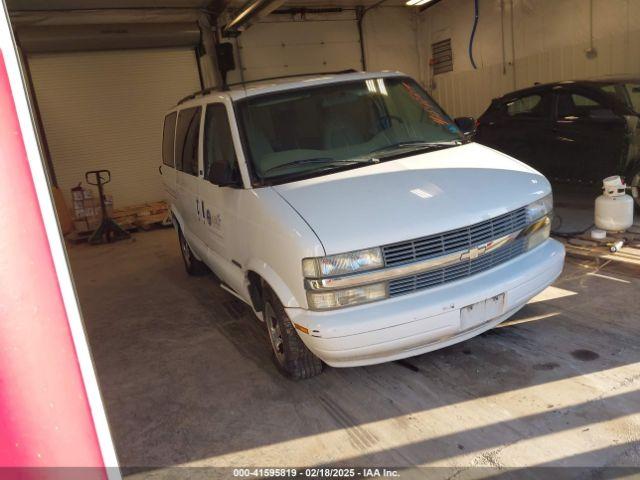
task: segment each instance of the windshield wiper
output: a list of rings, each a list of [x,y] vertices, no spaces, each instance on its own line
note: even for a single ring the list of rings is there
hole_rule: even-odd
[[[346,159],[342,160],[336,159],[329,157],[316,157],[314,158],[300,159],[284,163],[267,169],[264,173],[275,171],[286,167],[302,165],[309,164],[352,164],[356,163],[369,162],[371,159]]]
[[[434,149],[447,148],[462,145],[462,141],[458,140],[454,140],[452,141],[429,142],[421,141],[416,141],[400,142],[388,145],[379,149],[372,151],[367,155],[374,156],[392,150],[417,149]]]

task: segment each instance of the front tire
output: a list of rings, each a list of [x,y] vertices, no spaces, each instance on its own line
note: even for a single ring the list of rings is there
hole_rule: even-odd
[[[185,268],[188,274],[194,276],[201,276],[208,273],[208,267],[201,261],[195,257],[181,229],[178,229],[180,248]]]
[[[278,298],[272,291],[266,288],[263,310],[263,316],[272,348],[274,363],[284,375],[295,380],[307,379],[320,374],[323,368],[322,361],[312,353],[301,340]]]

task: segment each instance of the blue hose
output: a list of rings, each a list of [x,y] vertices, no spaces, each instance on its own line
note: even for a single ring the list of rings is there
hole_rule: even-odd
[[[479,18],[479,0],[474,0],[475,13],[474,22],[470,38],[469,45],[469,55],[471,63],[474,69],[478,69],[477,68],[473,55],[473,44]]]

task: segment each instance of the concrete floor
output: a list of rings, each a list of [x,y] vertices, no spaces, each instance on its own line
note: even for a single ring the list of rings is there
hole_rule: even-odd
[[[115,444],[122,466],[140,467],[132,477],[160,477],[171,466],[299,466],[331,464],[398,467],[420,465],[449,468],[431,470],[432,478],[465,478],[466,467],[578,466],[583,467],[626,466],[640,468],[640,272],[608,264],[600,269],[569,259],[562,277],[521,311],[507,325],[450,348],[395,363],[352,369],[328,369],[319,377],[298,384],[281,377],[272,364],[264,328],[241,303],[216,286],[212,277],[189,278],[183,269],[174,230],[169,229],[135,234],[132,240],[104,246],[70,246],[70,257]],[[207,470],[207,477],[225,476],[229,470]]]

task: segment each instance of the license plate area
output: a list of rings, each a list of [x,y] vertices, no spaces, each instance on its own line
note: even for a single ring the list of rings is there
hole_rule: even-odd
[[[504,312],[505,300],[505,294],[503,293],[479,302],[467,306],[462,308],[460,316],[461,320],[461,329],[466,330],[473,327],[500,316]]]

